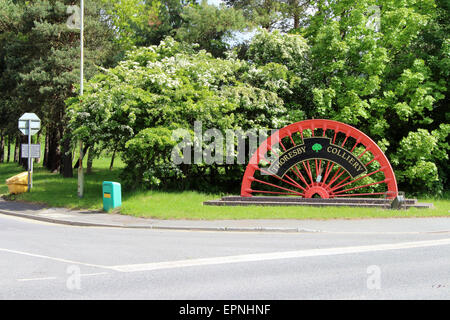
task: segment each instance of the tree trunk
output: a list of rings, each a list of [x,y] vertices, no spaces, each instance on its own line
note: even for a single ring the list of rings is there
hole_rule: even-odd
[[[14,155],[14,162],[19,162],[19,157],[20,155],[19,153],[20,149],[19,151],[20,143],[20,139],[19,135],[17,135],[15,140]]]
[[[49,151],[48,146],[49,142],[48,135],[48,130],[46,130],[45,140],[44,145],[44,153],[43,166],[46,167],[47,167],[48,161],[48,153]]]
[[[19,145],[18,143],[19,151],[19,164],[22,165],[23,168],[27,170],[28,168],[28,163],[27,158],[23,158],[22,156],[21,147],[22,144],[28,144],[28,137],[23,135],[21,135]]]
[[[4,157],[5,141],[5,136],[2,130],[0,133],[0,163],[3,163],[4,161]]]
[[[63,140],[62,145],[62,153],[61,158],[62,156],[61,165],[61,174],[66,178],[72,178],[73,176],[72,161],[72,155],[70,147],[70,139],[67,138]]]
[[[40,144],[40,133],[41,135],[40,130],[37,134],[36,141],[37,144]],[[34,159],[35,163],[40,163],[41,159],[42,158],[36,158]]]
[[[298,13],[294,14],[294,29],[298,29],[299,28],[299,24],[300,18]]]
[[[92,146],[89,150],[87,161],[87,166],[86,173],[88,174],[92,173],[92,168],[94,156],[95,155],[94,150],[94,146]]]
[[[11,150],[11,135],[8,135],[8,141],[7,156],[7,160],[8,164],[10,162]]]
[[[88,149],[89,149],[89,145],[84,145],[83,150],[83,159],[85,154],[86,154]],[[80,159],[79,156],[74,166],[74,169],[78,169],[79,165]]]
[[[114,149],[110,164],[109,170],[111,171],[113,167],[115,158],[116,150]]]
[[[48,128],[48,136],[49,141],[48,146],[48,157],[46,166],[51,172],[55,173],[60,171],[61,163],[61,151],[59,143],[60,141],[60,134],[58,128]]]

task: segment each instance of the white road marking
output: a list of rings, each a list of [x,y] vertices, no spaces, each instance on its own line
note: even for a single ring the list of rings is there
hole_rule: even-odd
[[[18,279],[16,280],[20,282],[33,281],[37,281],[50,280],[54,280],[58,278],[55,277],[41,277],[43,278],[38,278],[22,279]]]
[[[3,248],[0,248],[0,252],[5,252],[23,255],[28,256],[56,261],[66,263],[77,265],[81,265],[100,268],[109,268],[105,266],[87,263],[70,260],[42,255],[25,252],[16,250],[12,250]]]
[[[187,267],[249,262],[299,258],[359,253],[417,248],[450,245],[450,238],[445,239],[387,244],[345,247],[314,249],[309,249],[293,251],[264,253],[206,258],[192,259],[173,261],[145,263],[143,264],[134,264],[110,266],[100,265],[81,262],[41,255],[20,251],[0,248],[0,251],[24,255],[77,265],[81,265],[123,272],[135,272]]]
[[[35,281],[55,280],[59,279],[56,277],[40,277],[42,278],[37,278],[19,279],[15,279],[20,282]],[[94,276],[105,275],[109,274],[106,272],[102,272],[100,273],[80,274],[80,277],[85,277]]]
[[[101,272],[99,273],[84,274],[80,274],[81,277],[96,276],[109,274],[106,272]]]
[[[231,256],[194,259],[140,264],[120,265],[108,267],[111,269],[121,272],[131,272],[148,271],[175,268],[224,264],[263,261],[283,259],[311,257],[347,254],[394,250],[426,247],[437,246],[450,245],[450,239],[435,240],[397,243],[393,244],[384,244],[364,246],[345,247],[301,250],[295,251],[279,252],[256,254],[251,254]]]

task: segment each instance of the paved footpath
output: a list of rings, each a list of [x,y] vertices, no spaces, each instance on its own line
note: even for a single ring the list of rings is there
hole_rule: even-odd
[[[40,205],[0,199],[0,213],[8,215],[61,224],[80,226],[108,227],[179,230],[232,231],[264,231],[305,233],[309,232],[346,233],[405,233],[441,233],[450,232],[450,218],[406,218],[338,220],[296,220],[292,219],[250,220],[164,220],[144,218],[139,218],[131,216],[86,210],[74,210],[63,208],[50,208]]]

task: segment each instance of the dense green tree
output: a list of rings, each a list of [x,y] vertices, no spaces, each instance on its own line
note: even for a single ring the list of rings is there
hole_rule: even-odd
[[[350,1],[346,0],[320,4],[305,34],[311,46],[310,60],[313,67],[310,79],[316,109],[310,116],[330,118],[356,125],[386,148],[388,156],[394,155],[397,150],[402,150],[402,145],[413,138],[407,138],[409,132],[422,128],[426,128],[433,123],[433,111],[443,98],[446,90],[445,83],[434,77],[429,64],[423,57],[421,50],[417,50],[417,43],[420,39],[420,35],[434,19],[435,5],[432,0],[422,1],[400,1],[382,0]],[[411,175],[416,162],[408,162],[403,169],[397,171],[401,189],[418,191],[431,190],[429,185],[422,181],[435,180],[433,170],[422,170],[423,175],[414,174],[415,180],[408,176],[408,171]],[[442,183],[434,183],[436,190],[442,189]],[[445,159],[437,157],[427,159],[432,161]],[[445,130],[440,129],[443,135]],[[435,126],[440,126],[438,121]]]
[[[261,27],[269,31],[276,29],[287,31],[301,27],[307,20],[308,14],[308,10],[311,6],[312,0],[230,0],[223,1],[229,6],[238,9],[242,9],[247,19],[256,25]]]
[[[438,84],[441,88],[445,88],[444,98],[439,100],[434,103],[430,116],[433,122],[426,126],[429,131],[436,131],[446,132],[442,129],[441,124],[446,123],[450,123],[450,111],[449,107],[450,101],[450,88],[448,84],[450,80],[450,2],[447,0],[436,0],[436,9],[431,12],[431,17],[430,21],[421,32],[418,37],[413,50],[422,58],[430,69],[433,81]],[[448,190],[450,186],[450,169],[447,156],[443,158],[434,160],[437,164],[439,180],[444,184],[444,189]]]
[[[277,24],[280,20],[280,8],[281,6],[280,1],[270,0],[225,0],[225,2],[228,6],[233,7],[237,9],[242,9],[247,19],[256,25],[269,30],[275,29]]]
[[[52,171],[59,171],[63,162],[66,176],[72,176],[70,151],[65,144],[64,151],[61,144],[66,131],[65,108],[64,100],[79,93],[75,85],[79,81],[80,71],[80,41],[79,30],[69,28],[67,24],[71,11],[67,10],[72,1],[20,1],[0,0],[1,13],[0,17],[1,47],[1,73],[0,87],[3,104],[17,124],[17,115],[24,112],[36,112],[40,118],[47,136],[48,146],[44,165]],[[112,41],[113,33],[104,20],[102,14],[104,8],[99,1],[88,1],[85,8],[85,74],[87,78],[96,73],[98,64],[108,65],[113,62],[116,49]]]
[[[313,107],[311,91],[309,87],[310,83],[311,66],[308,60],[309,47],[306,41],[302,36],[294,34],[284,34],[276,30],[272,32],[262,29],[257,32],[250,43],[246,58],[258,67],[258,69],[265,71],[263,78],[268,90],[275,91],[283,100],[288,112],[286,117],[289,121],[294,122],[305,118],[312,113]],[[284,86],[276,85],[281,77],[286,81]],[[274,81],[267,81],[267,76],[273,75]]]
[[[180,27],[176,32],[176,39],[188,43],[197,43],[201,49],[204,49],[216,56],[222,56],[229,47],[228,41],[232,39],[234,31],[244,31],[248,25],[241,11],[230,8],[224,6],[218,7],[208,4],[206,0],[203,0],[199,5],[186,6],[181,14],[183,21]]]
[[[80,139],[89,144],[95,141],[114,146],[122,154],[127,166],[124,175],[129,185],[136,187],[137,181],[149,186],[156,181],[152,177],[176,187],[187,187],[207,189],[212,187],[215,183],[207,183],[208,179],[222,179],[222,186],[235,189],[242,173],[242,166],[232,165],[223,167],[219,163],[208,166],[203,163],[190,166],[174,167],[170,161],[159,162],[170,157],[171,145],[167,137],[171,131],[164,130],[181,128],[192,131],[195,121],[201,121],[204,130],[215,128],[223,132],[227,129],[277,128],[287,123],[282,117],[286,110],[281,100],[268,84],[270,82],[282,87],[288,84],[282,79],[275,79],[276,75],[264,71],[264,75],[246,62],[231,57],[226,59],[215,58],[205,51],[196,52],[191,47],[168,38],[159,45],[136,49],[127,53],[126,58],[117,67],[106,70],[89,81],[81,101],[77,98],[73,98],[68,101],[70,108],[70,126],[74,141]],[[140,156],[141,143],[161,150],[159,156],[149,150],[145,159]]]
[[[396,168],[397,179],[401,180],[405,185],[409,185],[411,190],[424,192],[432,190],[436,190],[436,185],[442,187],[442,171],[439,173],[438,166],[443,162],[448,164],[448,155],[449,145],[447,141],[450,133],[450,124],[441,124],[439,128],[430,132],[421,128],[416,131],[410,131],[407,136],[402,139],[399,147],[395,154],[392,155],[391,159]]]
[[[11,94],[13,91],[18,79],[18,73],[10,71],[21,67],[22,59],[9,59],[11,60],[8,64],[6,63],[9,54],[7,50],[11,35],[11,31],[17,31],[19,26],[18,23],[18,17],[20,16],[20,12],[12,1],[0,1],[0,11],[3,15],[0,19],[0,101],[0,133],[3,141],[3,136],[8,136],[10,140],[14,140],[14,144],[19,136],[19,133],[17,129],[17,120],[21,114],[20,105]],[[4,151],[1,149],[0,153]]]
[[[101,0],[104,5],[107,19],[109,23],[115,31],[116,39],[120,44],[122,48],[130,49],[133,46],[140,46],[157,45],[165,36],[174,36],[177,30],[183,23],[182,13],[185,7],[196,4],[196,0],[147,0],[143,1],[139,0]]]

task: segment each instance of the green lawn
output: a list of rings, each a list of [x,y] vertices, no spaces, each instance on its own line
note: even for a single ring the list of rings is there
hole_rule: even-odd
[[[152,217],[166,219],[278,219],[329,219],[342,218],[349,219],[369,217],[373,218],[380,217],[419,217],[442,216],[450,216],[450,200],[440,200],[422,199],[421,201],[433,202],[436,208],[434,209],[413,209],[397,211],[367,208],[352,208],[348,207],[344,208],[326,207],[261,207],[257,206],[247,207],[219,207],[203,206],[202,202],[206,200],[215,199],[219,198],[219,195],[207,195],[195,192],[172,193],[151,191],[147,191],[128,196],[121,209],[121,213],[137,216]]]
[[[436,209],[411,209],[404,211],[387,210],[367,208],[339,208],[327,207],[323,208],[307,207],[220,207],[202,206],[203,201],[218,198],[222,195],[212,195],[189,191],[183,192],[139,191],[129,192],[123,190],[123,204],[119,212],[129,215],[165,219],[302,219],[329,219],[342,218],[349,219],[374,217],[417,217],[450,216],[450,200],[442,199],[420,199],[421,202],[433,202]],[[10,197],[16,200],[43,203],[50,206],[74,208],[82,208],[98,210],[102,208],[102,189],[101,185],[103,181],[120,181],[119,176],[123,163],[117,158],[114,170],[109,171],[109,158],[95,159],[93,173],[85,176],[85,196],[80,200],[77,195],[77,185],[76,170],[74,178],[63,178],[58,174],[50,173],[39,165],[35,166],[34,179],[34,186],[32,192]],[[6,195],[8,191],[4,181],[8,178],[24,170],[16,164],[0,164],[0,194]]]
[[[77,195],[77,170],[74,170],[74,178],[63,178],[59,173],[51,173],[39,164],[34,164],[33,185],[32,192],[18,195],[12,197],[13,199],[46,204],[59,207],[95,209],[102,209],[102,181],[119,181],[120,168],[123,167],[123,163],[117,158],[115,162],[115,169],[109,171],[109,159],[103,158],[93,160],[93,164],[95,167],[90,175],[85,174],[84,196],[81,200]],[[0,194],[8,194],[8,189],[4,181],[15,174],[26,171],[21,167],[13,163],[0,164]],[[86,168],[86,164],[84,160],[84,168]]]

